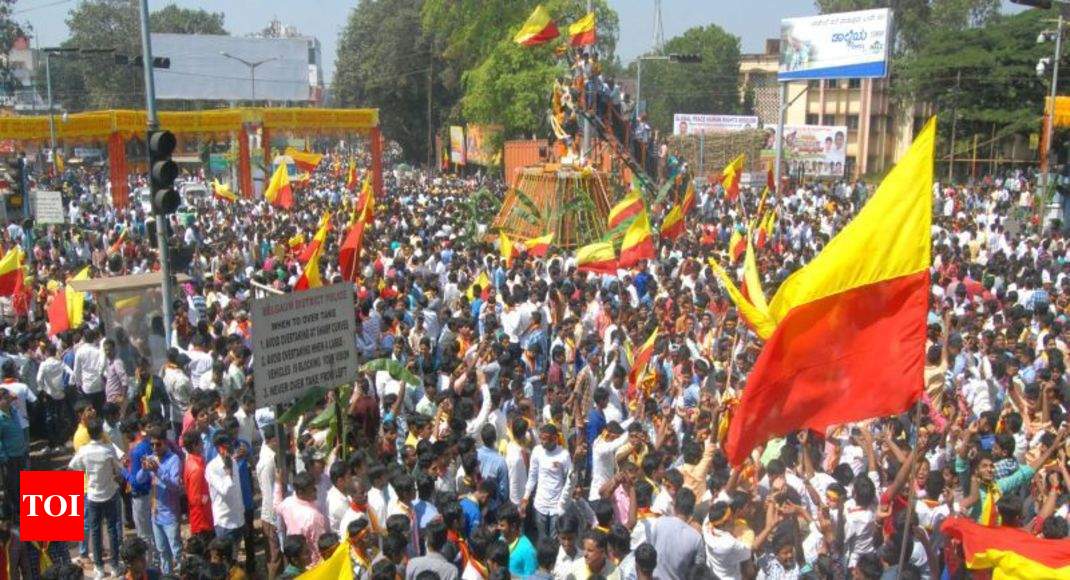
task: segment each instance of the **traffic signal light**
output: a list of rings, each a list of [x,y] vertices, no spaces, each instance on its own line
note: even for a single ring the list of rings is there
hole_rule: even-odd
[[[25,162],[20,156],[7,161],[10,180],[9,187],[10,193],[8,197],[8,204],[11,209],[21,209],[23,205],[26,192]]]
[[[171,158],[177,142],[175,137],[170,131],[154,130],[148,133],[148,149],[151,205],[154,213],[164,215],[174,213],[180,204],[180,196],[173,186],[178,174],[178,166]]]
[[[697,63],[702,61],[701,55],[693,53],[674,53],[669,55],[670,60],[680,63]]]
[[[1052,0],[1011,0],[1012,3],[1018,4],[1031,7],[1043,9],[1050,9],[1053,4]]]

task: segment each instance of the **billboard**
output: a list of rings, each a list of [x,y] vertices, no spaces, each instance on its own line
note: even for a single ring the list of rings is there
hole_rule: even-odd
[[[153,33],[151,37],[154,56],[170,58],[170,69],[155,69],[156,98],[170,100],[214,100],[233,101],[242,100],[309,101],[313,96],[309,81],[309,48],[307,40],[298,38],[286,39],[249,38],[217,35],[197,35]]]
[[[890,9],[873,9],[816,16],[785,19],[781,21],[780,58],[778,79],[782,81],[795,80],[849,78],[884,78],[887,74],[887,59],[890,42],[891,14]]]
[[[783,148],[784,162],[788,174],[795,176],[820,177],[842,177],[845,171],[847,140],[847,126],[785,125]],[[771,158],[774,154],[776,127],[766,129],[767,138],[761,156]]]
[[[759,117],[753,116],[698,114],[679,114],[674,114],[673,120],[674,136],[682,136],[691,134],[735,132],[759,128]]]
[[[502,131],[502,126],[468,124],[466,128],[465,149],[466,162],[470,164],[476,164],[485,166],[494,165],[500,162],[499,151],[492,145],[496,138]]]
[[[460,126],[450,126],[449,130],[450,142],[450,161],[455,164],[460,165],[466,165],[466,160],[465,148],[466,144],[464,133],[464,128]]]

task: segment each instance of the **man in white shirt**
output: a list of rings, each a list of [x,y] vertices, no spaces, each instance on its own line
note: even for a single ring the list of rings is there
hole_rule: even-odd
[[[192,390],[192,384],[181,364],[184,357],[177,348],[170,348],[167,354],[168,359],[163,371],[162,378],[168,397],[171,402],[171,415],[170,419],[175,435],[181,433],[183,417],[189,407]]]
[[[65,390],[63,380],[65,370],[62,362],[58,356],[56,346],[51,343],[46,343],[43,349],[45,359],[38,368],[36,381],[44,402],[46,423],[53,427],[48,430],[49,447],[52,452],[58,452],[69,438],[68,415]]]
[[[19,419],[19,423],[22,429],[27,442],[29,441],[29,423],[27,407],[27,402],[32,403],[37,403],[37,396],[32,392],[26,384],[18,380],[18,371],[15,362],[11,359],[4,361],[2,369],[3,379],[2,387],[15,396],[13,403]]]
[[[592,455],[592,461],[591,482],[588,500],[593,501],[600,498],[600,490],[603,484],[614,476],[617,468],[616,455],[617,451],[628,443],[629,437],[616,421],[610,421],[602,434],[597,437],[593,443],[591,451]]]
[[[193,337],[192,348],[186,353],[189,358],[189,362],[187,366],[191,382],[195,385],[200,386],[202,376],[213,371],[213,359],[211,354],[207,352],[206,338],[202,335],[198,334]]]
[[[264,443],[260,450],[260,454],[256,467],[256,477],[261,496],[260,520],[261,528],[267,542],[268,574],[272,577],[281,571],[282,555],[277,532],[278,525],[274,505],[277,469],[275,463],[278,441],[276,427],[273,423],[264,427],[263,432]]]
[[[535,448],[531,457],[528,478],[521,506],[521,514],[527,510],[531,493],[535,493],[532,505],[535,511],[536,528],[538,532],[538,539],[553,537],[556,532],[556,522],[563,512],[565,503],[571,495],[573,464],[569,452],[558,444],[558,430],[554,425],[546,424],[541,427],[539,433],[540,445]]]
[[[527,420],[522,417],[516,417],[512,423],[507,440],[505,458],[508,473],[509,485],[509,500],[514,505],[519,506],[524,498],[528,475],[528,463],[530,459],[530,453],[527,448],[528,426]]]
[[[217,448],[218,455],[207,464],[206,475],[212,506],[212,515],[217,537],[229,539],[236,546],[243,536],[244,520],[244,508],[239,476],[230,453],[231,439],[226,433],[220,432],[213,437],[213,445]]]
[[[104,577],[102,525],[106,519],[108,529],[112,573],[118,577],[125,572],[119,560],[120,518],[117,496],[119,488],[118,483],[123,468],[114,446],[101,441],[103,434],[103,421],[97,417],[92,417],[86,424],[87,432],[91,441],[79,448],[68,464],[69,469],[83,471],[86,475],[86,498],[85,515],[90,536],[97,579]]]
[[[103,375],[106,361],[102,351],[97,342],[98,337],[96,331],[91,328],[86,330],[84,343],[78,347],[75,356],[71,383],[79,387],[82,393],[88,398],[99,414],[105,400]]]
[[[724,502],[716,502],[710,509],[707,522],[702,528],[702,534],[705,545],[706,563],[710,570],[718,578],[726,580],[742,580],[742,574],[740,566],[742,562],[749,561],[751,557],[751,546],[746,544],[730,532],[735,520],[730,505]]]
[[[338,529],[342,518],[349,508],[350,501],[349,494],[351,470],[345,461],[335,461],[329,469],[331,485],[326,498],[329,529],[333,531]]]

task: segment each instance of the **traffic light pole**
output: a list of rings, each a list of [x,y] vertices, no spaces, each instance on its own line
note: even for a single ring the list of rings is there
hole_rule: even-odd
[[[167,229],[169,219],[167,215],[155,211],[157,241],[162,279],[162,309],[166,344],[170,347],[174,314],[173,307],[172,275],[169,252]],[[146,108],[148,120],[148,131],[155,131],[159,126],[156,107],[155,96],[153,62],[150,33],[148,0],[140,0],[140,10],[141,32]]]

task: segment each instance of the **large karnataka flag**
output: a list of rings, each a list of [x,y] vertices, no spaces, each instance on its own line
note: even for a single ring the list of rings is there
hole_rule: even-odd
[[[839,232],[814,259],[786,279],[770,302],[767,314],[775,326],[747,380],[740,406],[732,421],[726,443],[726,453],[730,462],[738,467],[762,441],[804,428],[823,432],[828,426],[904,412],[922,393],[931,257],[931,244],[933,156],[936,126],[935,119],[930,120],[899,164],[893,169],[858,215]]]
[[[743,170],[744,159],[744,155],[740,154],[723,169],[720,179],[725,191],[725,196],[729,201],[733,201],[738,197],[740,182]]]
[[[636,189],[632,189],[623,199],[612,207],[608,215],[607,222],[609,231],[614,229],[629,219],[637,215],[644,210],[644,205],[641,192]]]
[[[612,275],[616,273],[617,267],[617,260],[614,248],[612,242],[597,242],[578,248],[576,252],[576,262],[579,272],[591,272]]]
[[[643,260],[653,259],[656,255],[648,216],[646,211],[642,211],[629,227],[625,234],[622,242],[619,263],[620,268],[629,268]]]
[[[556,233],[552,231],[544,235],[528,239],[524,241],[524,246],[528,254],[534,257],[542,257],[547,254],[553,242]]]
[[[316,153],[304,151],[300,151],[292,147],[288,147],[285,151],[285,155],[290,156],[300,171],[309,172],[313,172],[322,160],[324,155]]]
[[[554,22],[544,7],[540,5],[535,8],[531,15],[514,37],[514,41],[519,44],[526,46],[533,46],[545,43],[551,41],[559,36],[559,32]]]
[[[264,193],[265,198],[270,204],[287,209],[292,208],[294,202],[292,189],[286,164],[279,164],[272,176],[268,185]]]
[[[952,517],[945,520],[941,527],[942,533],[961,542],[968,570],[991,570],[991,579],[996,580],[1022,580],[1070,578],[1070,541],[1064,539],[1054,540],[1039,538],[1017,528],[985,526],[963,517]]]
[[[571,46],[578,47],[592,45],[596,43],[596,21],[594,12],[589,12],[583,17],[569,26],[568,30]]]
[[[348,232],[339,250],[339,267],[342,274],[347,281],[355,282],[359,270],[359,266],[365,223],[358,220],[351,224]]]

